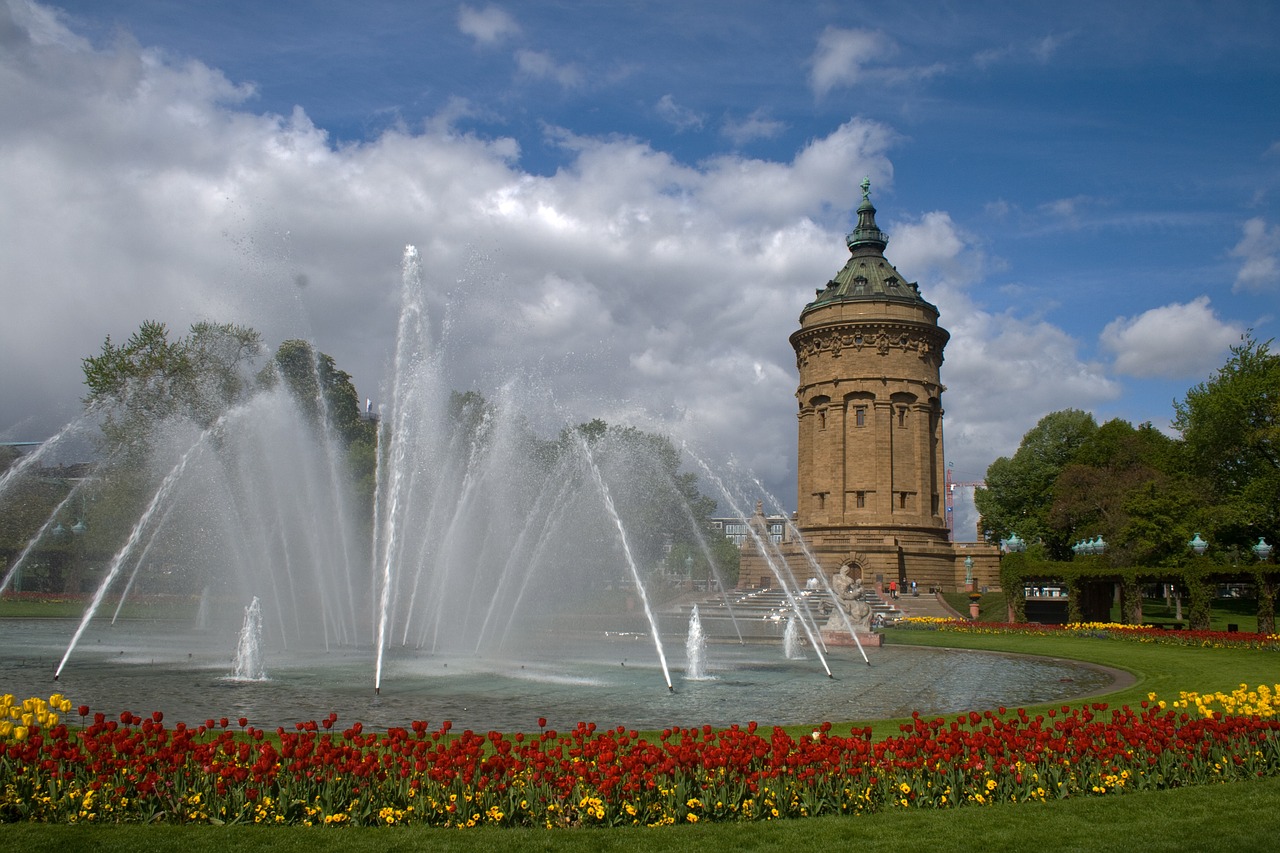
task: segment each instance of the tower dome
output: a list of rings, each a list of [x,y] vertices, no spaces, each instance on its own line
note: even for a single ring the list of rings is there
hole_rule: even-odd
[[[953,582],[954,560],[945,515],[941,364],[949,333],[938,324],[939,310],[921,296],[917,283],[907,281],[883,255],[889,238],[877,225],[868,181],[864,178],[856,228],[846,238],[849,260],[800,312],[800,328],[790,336],[798,366],[798,492],[797,525],[827,572],[854,564],[865,578],[930,581],[936,575],[939,586]]]

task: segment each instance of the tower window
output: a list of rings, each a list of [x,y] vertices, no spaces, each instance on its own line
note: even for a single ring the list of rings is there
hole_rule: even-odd
[[[899,493],[899,508],[903,509],[907,509],[908,493],[904,491]]]
[[[906,425],[907,406],[899,406],[897,412],[898,427],[905,427]]]
[[[818,428],[821,430],[825,430],[827,425],[827,413],[824,409],[818,412],[818,420],[819,418]]]
[[[864,427],[866,423],[866,406],[855,407],[855,427]]]
[[[866,495],[865,491],[857,491],[855,497],[856,508],[865,508],[865,503]]]

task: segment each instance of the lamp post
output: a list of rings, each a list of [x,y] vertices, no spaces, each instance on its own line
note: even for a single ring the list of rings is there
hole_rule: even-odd
[[[1196,557],[1203,557],[1207,551],[1209,545],[1208,541],[1202,538],[1200,534],[1196,532],[1191,540],[1186,544]],[[1174,598],[1175,604],[1175,619],[1180,622],[1182,620],[1181,597],[1181,590],[1175,588]]]
[[[974,574],[973,576],[974,562],[972,556],[966,556],[963,563],[965,570],[965,578],[966,590],[972,592],[974,588]]]
[[[1005,590],[1007,605],[1006,619],[1011,623],[1019,619],[1025,619],[1025,588],[1017,594],[1011,589]],[[1000,541],[1000,547],[1004,554],[1019,553],[1025,551],[1026,543],[1012,530],[1008,538]],[[1019,583],[1023,583],[1020,578]]]
[[[81,516],[68,528],[58,520],[50,532],[56,541],[65,541],[69,535],[72,539],[69,561],[71,565],[71,571],[73,575],[76,559],[80,546],[75,544],[75,540],[81,540],[87,532],[88,528],[83,517],[84,508],[82,499]],[[15,583],[15,591],[19,590]],[[67,579],[64,577],[64,587]]]
[[[1005,553],[1019,553],[1025,551],[1026,547],[1026,543],[1015,532],[1011,532],[1010,536],[1006,539],[1001,541],[1001,546]]]

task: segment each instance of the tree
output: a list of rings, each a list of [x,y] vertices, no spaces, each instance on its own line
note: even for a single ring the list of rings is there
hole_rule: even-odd
[[[319,425],[323,414],[330,429],[348,445],[371,429],[360,417],[359,398],[350,375],[339,369],[331,356],[315,350],[306,340],[292,339],[280,344],[267,368],[259,376],[260,383],[270,386],[281,380],[289,388],[297,404],[310,423]]]
[[[1154,564],[1180,555],[1191,533],[1187,528],[1201,503],[1200,493],[1184,470],[1180,444],[1146,423],[1136,428],[1118,418],[1102,425],[1078,448],[1072,460],[1061,471],[1052,489],[1053,500],[1048,517],[1049,526],[1058,537],[1071,541],[1101,536],[1110,543],[1111,562],[1116,565]]]
[[[1061,471],[1097,429],[1093,415],[1080,410],[1068,409],[1046,415],[1026,434],[1013,457],[1001,457],[993,462],[986,473],[985,487],[975,490],[975,503],[980,514],[980,530],[987,541],[993,542],[1016,532],[1027,542],[1043,542],[1051,557],[1064,558],[1070,555],[1070,540],[1051,525],[1048,517],[1053,500],[1053,488]]]
[[[204,322],[195,324],[186,337],[171,341],[165,324],[146,320],[125,344],[116,346],[108,335],[99,355],[86,358],[81,362],[89,392],[83,400],[87,408],[101,411],[103,436],[109,451],[145,452],[155,426],[173,417],[186,417],[202,428],[207,428],[253,385],[246,371],[262,352],[261,335],[248,327]]]
[[[1216,505],[1211,516],[1216,541],[1224,545],[1244,546],[1262,536],[1273,542],[1280,536],[1280,355],[1270,351],[1271,341],[1260,343],[1247,334],[1231,351],[1230,359],[1211,379],[1190,389],[1182,402],[1175,402],[1174,426],[1181,433],[1192,468],[1207,479],[1213,491]]]

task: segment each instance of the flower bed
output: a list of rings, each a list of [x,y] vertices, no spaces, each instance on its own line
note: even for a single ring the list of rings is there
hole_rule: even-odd
[[[1136,709],[1095,704],[1030,715],[1023,709],[967,713],[950,719],[913,717],[897,735],[875,742],[864,728],[837,735],[826,722],[798,740],[778,727],[767,732],[756,727],[669,729],[652,740],[621,727],[606,729],[583,723],[566,734],[544,729],[535,734],[452,733],[448,721],[432,730],[424,721],[374,734],[357,723],[339,730],[334,715],[267,735],[242,718],[168,727],[158,711],[145,719],[127,711],[112,719],[80,705],[81,728],[71,728],[57,716],[71,710],[63,696],[2,702],[8,727],[0,743],[0,821],[89,822],[259,823],[315,826],[417,824],[452,826],[664,825],[678,822],[767,820],[825,814],[853,814],[900,808],[945,808],[1109,794],[1134,789],[1166,788],[1280,774],[1280,728],[1276,698],[1280,685],[1249,690],[1244,684],[1234,694],[1184,695],[1167,705],[1153,695]]]
[[[1103,639],[1122,639],[1148,643],[1198,647],[1263,649],[1280,651],[1280,634],[1179,630],[1115,623],[1071,623],[1062,625],[1044,624],[977,622],[951,618],[929,617],[910,617],[899,621],[895,627],[907,630],[925,630],[983,634],[1014,634],[1079,636]]]

